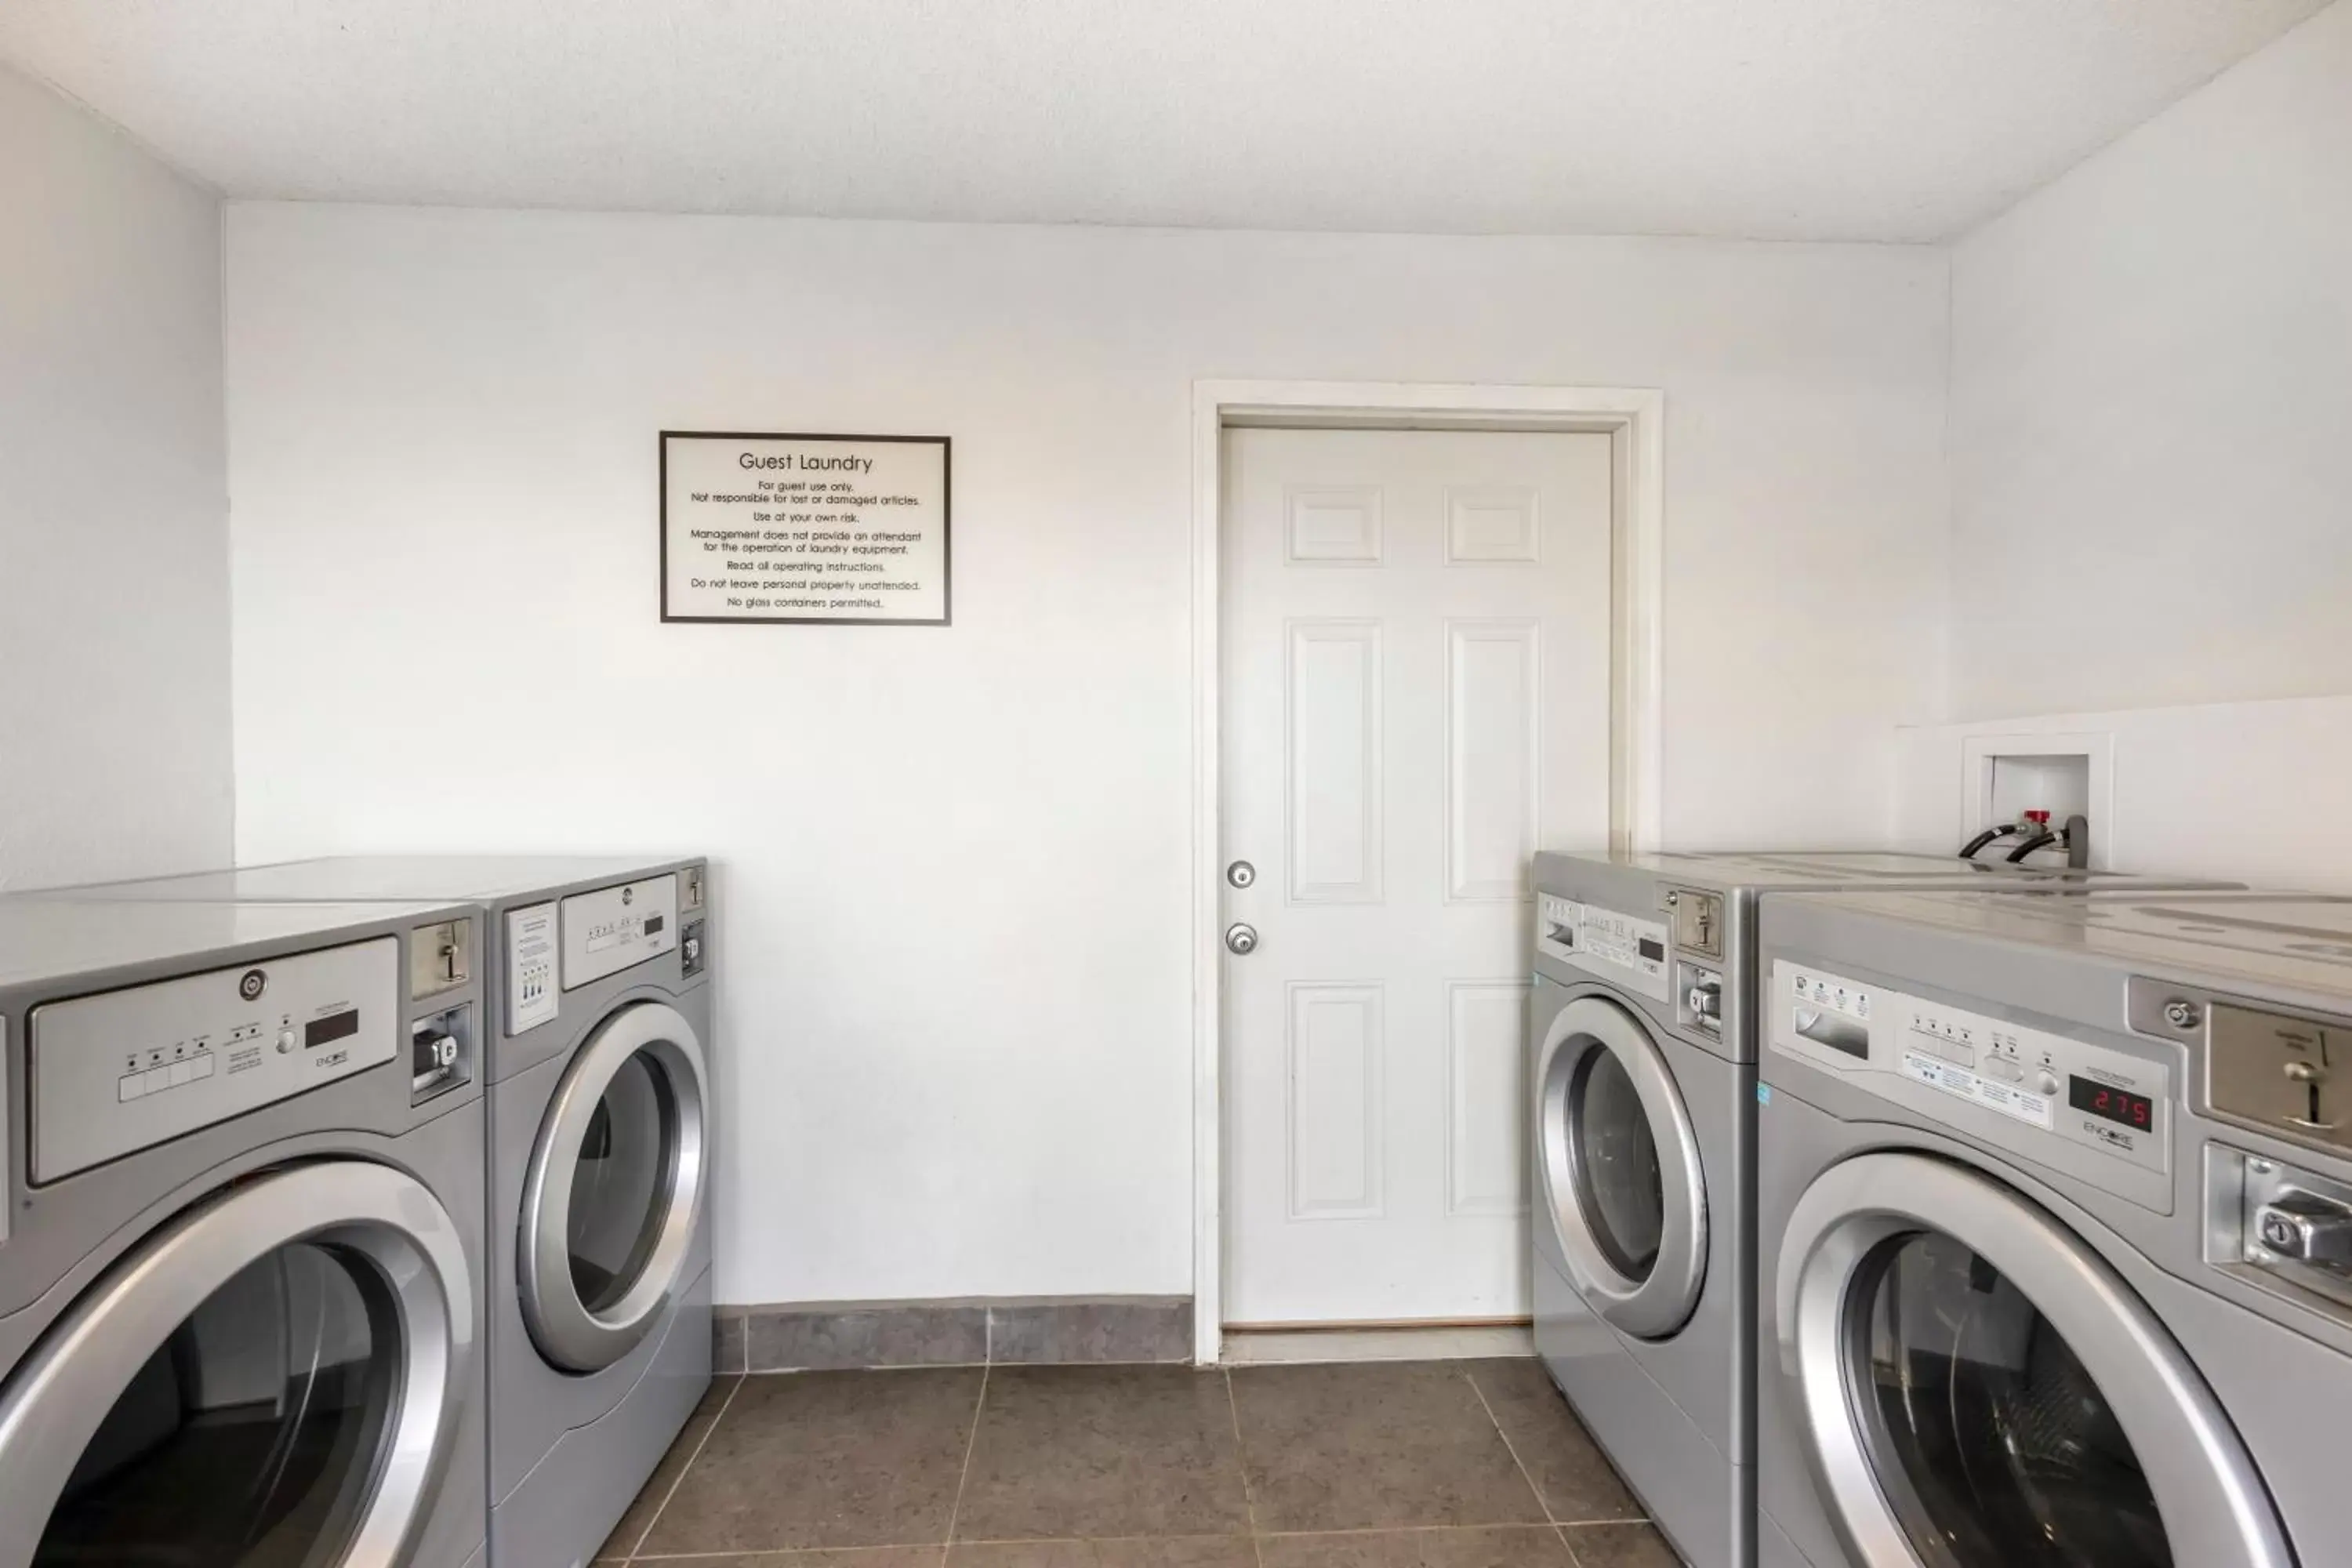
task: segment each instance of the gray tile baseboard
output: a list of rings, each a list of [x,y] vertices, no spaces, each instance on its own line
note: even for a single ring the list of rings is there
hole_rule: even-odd
[[[714,1310],[714,1367],[719,1373],[974,1364],[1171,1363],[1188,1362],[1192,1354],[1192,1300],[1183,1297],[1108,1297],[1104,1298],[976,1298],[933,1300],[840,1301],[718,1307]]]

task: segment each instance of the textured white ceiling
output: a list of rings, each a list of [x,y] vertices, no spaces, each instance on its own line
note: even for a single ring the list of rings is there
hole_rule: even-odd
[[[387,202],[1349,230],[1672,234],[1885,240],[1941,239],[1983,218],[2319,8],[2321,0],[0,0],[0,54],[55,83],[231,195]]]

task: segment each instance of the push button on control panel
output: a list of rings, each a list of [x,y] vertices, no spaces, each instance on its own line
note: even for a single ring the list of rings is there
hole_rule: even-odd
[[[184,1046],[169,1051],[159,1050],[146,1054],[149,1058],[162,1058],[122,1074],[118,1079],[118,1103],[125,1103],[212,1077],[215,1070],[215,1056],[209,1048],[200,1047],[192,1052]]]

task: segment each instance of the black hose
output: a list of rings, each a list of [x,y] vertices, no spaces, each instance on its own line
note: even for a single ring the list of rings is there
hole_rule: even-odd
[[[1973,859],[1981,849],[1997,839],[2018,831],[2015,824],[1985,829],[1967,843],[1959,852],[1959,858]]]
[[[2021,863],[2034,851],[2058,842],[2058,835],[2044,828],[2022,842],[2006,857],[2010,863]]]

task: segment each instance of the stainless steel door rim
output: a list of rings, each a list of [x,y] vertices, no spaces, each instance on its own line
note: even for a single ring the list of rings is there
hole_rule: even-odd
[[[61,1320],[0,1394],[0,1568],[29,1568],[43,1532],[24,1523],[49,1520],[78,1463],[135,1373],[204,1302],[246,1268],[282,1247],[307,1241],[365,1262],[394,1302],[400,1337],[400,1379],[374,1462],[373,1489],[361,1505],[338,1568],[393,1568],[401,1563],[446,1455],[474,1343],[473,1285],[454,1221],[422,1182],[392,1167],[348,1159],[289,1167],[224,1193],[173,1220],[126,1255]]]
[[[1907,1478],[1882,1478],[1857,1414],[1864,1391],[1854,1387],[1856,1279],[1884,1247],[1923,1234],[1949,1236],[2000,1272],[2065,1341],[2112,1411],[2147,1479],[2176,1563],[2291,1568],[2294,1559],[2252,1461],[2201,1376],[2129,1286],[2092,1250],[2042,1208],[1979,1173],[1931,1154],[1885,1152],[1848,1158],[1819,1175],[1798,1201],[1783,1236],[1774,1288],[1780,1364],[1811,1436],[1808,1458],[1845,1549],[1856,1563],[1931,1568],[1888,1500],[1889,1488],[1908,1489]]]
[[[1627,1009],[1601,996],[1588,994],[1570,1001],[1556,1016],[1536,1060],[1535,1087],[1538,1124],[1537,1152],[1539,1200],[1577,1287],[1597,1314],[1624,1332],[1648,1340],[1667,1337],[1687,1321],[1698,1303],[1707,1254],[1707,1209],[1696,1134],[1670,1068],[1656,1042]],[[1656,1257],[1638,1279],[1622,1268],[1593,1227],[1584,1187],[1577,1096],[1603,1055],[1621,1069],[1634,1093],[1658,1157],[1663,1216]]]
[[[667,1004],[640,1001],[624,1005],[603,1021],[576,1053],[551,1098],[531,1156],[522,1199],[519,1283],[524,1323],[542,1353],[557,1366],[577,1373],[597,1372],[627,1353],[653,1330],[670,1303],[692,1242],[706,1181],[706,1071],[699,1042],[687,1018]],[[660,1186],[662,1211],[651,1247],[624,1295],[599,1311],[583,1300],[571,1264],[572,1177],[598,1107],[623,1068],[642,1052],[667,1091],[669,1151]]]

